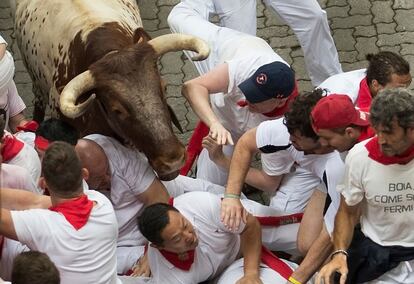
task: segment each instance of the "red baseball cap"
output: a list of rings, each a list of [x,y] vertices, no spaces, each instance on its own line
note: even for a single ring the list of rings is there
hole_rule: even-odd
[[[351,125],[366,126],[370,125],[367,113],[362,111],[355,107],[349,96],[340,94],[332,94],[325,97],[318,101],[311,113],[312,123],[313,128],[316,132],[320,129],[330,129],[346,127]]]

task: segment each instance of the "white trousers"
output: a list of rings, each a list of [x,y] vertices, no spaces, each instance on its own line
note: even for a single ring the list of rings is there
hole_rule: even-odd
[[[331,35],[326,13],[320,6],[317,0],[265,0],[265,5],[270,8],[279,15],[281,19],[289,25],[296,35],[304,53],[304,59],[308,73],[313,85],[317,86],[330,76],[342,72],[335,44]],[[206,40],[201,34],[212,29],[204,26],[192,25],[187,14],[186,20],[181,26],[178,18],[172,19],[177,15],[184,14],[183,7],[195,9],[200,16],[204,21],[208,21],[210,14],[217,14],[220,21],[220,25],[235,30],[250,34],[255,36],[257,27],[256,0],[212,0],[208,1],[190,0],[184,0],[174,8],[171,13],[168,21],[173,32],[181,32],[196,35]],[[206,70],[200,70],[196,63],[197,68],[202,75]],[[199,34],[193,34],[196,28]],[[188,31],[181,30],[182,26]],[[221,37],[217,37],[219,43]]]
[[[221,284],[236,283],[239,279],[243,277],[244,273],[243,269],[244,267],[243,263],[244,259],[243,258],[236,261],[225,270],[218,279],[216,283]],[[260,268],[260,278],[263,283],[264,284],[286,283],[288,281],[284,278],[277,272],[265,265],[261,263]],[[298,265],[294,263],[290,262],[286,260],[282,260],[287,264],[294,270]],[[310,280],[306,283],[313,283],[313,280]]]

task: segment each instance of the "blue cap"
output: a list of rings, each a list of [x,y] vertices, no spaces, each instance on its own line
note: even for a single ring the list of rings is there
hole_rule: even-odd
[[[259,67],[253,75],[238,85],[249,103],[259,103],[274,98],[286,98],[290,96],[295,87],[295,78],[293,70],[286,64],[281,62],[273,62]]]

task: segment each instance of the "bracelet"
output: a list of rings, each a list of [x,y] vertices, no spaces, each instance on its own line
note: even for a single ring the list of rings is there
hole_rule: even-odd
[[[340,253],[346,255],[344,256],[348,257],[348,253],[347,251],[342,249],[339,249],[333,252],[332,253],[330,257],[331,260],[335,255]]]
[[[240,195],[228,193],[225,193],[224,196],[224,198],[227,198],[240,199]]]
[[[294,284],[303,284],[294,278],[295,277],[290,276],[288,279],[288,281]]]

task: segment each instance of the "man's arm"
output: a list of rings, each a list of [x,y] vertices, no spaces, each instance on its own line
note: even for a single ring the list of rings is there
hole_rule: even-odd
[[[229,132],[223,127],[214,113],[210,105],[210,94],[219,93],[227,93],[229,81],[228,68],[228,64],[224,63],[219,65],[205,74],[189,81],[188,81],[183,84],[182,91],[183,96],[187,98],[192,108],[197,115],[210,129],[210,134],[220,145],[229,144],[233,144],[233,141]]]
[[[276,191],[279,186],[282,179],[283,175],[271,176],[262,170],[259,170],[249,166],[244,182],[254,187],[263,191],[270,192]],[[218,145],[216,141],[209,136],[208,136],[203,139],[203,147],[208,150],[210,159],[219,166],[227,171],[230,171],[231,158],[224,155],[222,149],[222,145]],[[247,143],[255,143],[253,140]],[[246,142],[241,141],[242,144]],[[257,148],[251,151],[257,150]]]
[[[146,206],[148,206],[155,203],[168,203],[169,197],[168,193],[164,185],[160,182],[158,178],[155,178],[151,185],[148,187],[146,191],[138,195],[138,199]]]
[[[333,246],[331,241],[330,236],[324,225],[319,235],[310,248],[308,252],[298,268],[293,272],[292,277],[297,280],[301,283],[306,283],[312,276],[321,266],[332,251]]]
[[[17,132],[17,128],[18,126],[22,126],[28,122],[28,121],[25,117],[23,113],[23,111],[12,117],[10,117],[9,122],[9,127],[13,134]]]
[[[353,206],[348,206],[345,201],[342,195],[339,209],[335,219],[335,223],[333,235],[333,246],[334,252],[340,250],[346,250],[349,246],[352,240],[354,228],[359,221],[361,210],[361,202]],[[343,284],[345,283],[348,271],[346,257],[345,253],[337,253],[332,257],[331,261],[322,268],[317,278],[317,283],[321,283],[321,279],[323,279],[325,283],[330,283],[329,281],[331,276],[334,272],[338,272],[341,274],[340,283]]]
[[[221,219],[225,226],[233,230],[237,230],[242,220],[246,223],[246,213],[239,199],[233,197],[240,196],[243,184],[249,168],[252,156],[258,151],[255,138],[256,136],[256,128],[253,128],[244,133],[236,145],[233,154],[230,166],[229,174],[224,198],[221,204]]]
[[[46,209],[52,206],[51,199],[50,197],[33,193],[25,190],[15,189],[2,188],[0,190],[2,206],[4,208],[12,210],[25,210],[30,209],[41,208]]]
[[[261,260],[261,227],[256,217],[255,217],[248,213],[246,225],[244,231],[240,234],[241,242],[241,251],[243,255],[244,259],[244,277],[240,279],[237,283],[239,284],[246,283],[263,283],[260,279],[259,267]]]

